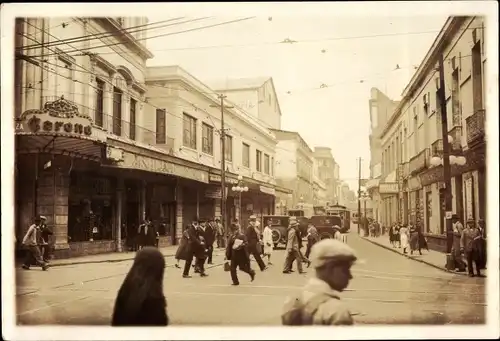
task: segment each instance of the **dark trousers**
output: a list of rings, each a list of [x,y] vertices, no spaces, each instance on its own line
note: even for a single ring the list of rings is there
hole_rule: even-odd
[[[239,280],[237,274],[237,268],[239,268],[239,270],[251,275],[253,271],[250,266],[250,262],[248,258],[248,260],[242,259],[238,257],[233,257],[230,262],[230,273],[233,284],[239,284]]]
[[[43,259],[46,263],[49,260],[50,256],[50,252],[51,250],[50,245],[41,245],[40,247],[40,251]]]
[[[250,248],[249,249],[249,253],[251,256],[252,254],[255,259],[261,271],[263,271],[264,270],[266,266],[261,257],[261,256],[257,250],[257,247],[255,246]]]
[[[217,249],[218,248],[223,247],[224,244],[223,239],[223,235],[217,235],[216,240]]]
[[[297,262],[297,266],[299,273],[303,272],[302,261],[302,259],[299,250],[294,249],[290,249],[292,250],[289,250],[286,257],[284,266],[283,270],[284,272],[288,272],[292,270],[292,265],[295,259]]]
[[[475,252],[466,252],[465,255],[467,263],[467,267],[469,275],[474,273],[473,268],[473,262],[475,265],[477,274],[480,275],[481,264],[480,263],[478,260],[477,256],[473,253]]]
[[[194,255],[190,255],[185,261],[184,269],[183,274],[185,276],[189,275],[189,272],[192,265],[193,259],[195,259],[195,269],[197,269],[200,273],[204,273],[205,271],[204,266],[205,258],[202,258],[194,257]]]
[[[24,263],[24,267],[28,268],[32,265],[36,265],[44,267],[46,266],[46,264],[43,259],[42,256],[39,246],[33,245],[35,246],[29,246],[28,248],[26,257]]]
[[[213,245],[209,245],[207,249],[207,262],[208,264],[212,264],[213,252]]]

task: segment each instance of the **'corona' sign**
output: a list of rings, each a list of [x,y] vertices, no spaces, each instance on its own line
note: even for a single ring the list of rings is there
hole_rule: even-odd
[[[16,122],[15,132],[42,133],[55,133],[70,134],[88,136],[92,135],[91,118],[78,112],[78,107],[62,98],[55,101],[46,103],[43,109],[39,110],[26,110]]]

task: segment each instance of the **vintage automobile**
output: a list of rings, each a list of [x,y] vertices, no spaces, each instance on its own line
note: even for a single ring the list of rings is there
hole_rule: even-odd
[[[330,239],[334,238],[335,232],[342,230],[342,220],[340,216],[334,215],[319,215],[310,217],[310,223],[315,226],[319,234],[321,239]]]
[[[286,244],[287,240],[287,230],[289,226],[290,216],[278,215],[274,215],[270,216],[263,216],[261,226],[265,226],[268,221],[271,221],[271,226],[274,248],[277,248],[279,244]]]

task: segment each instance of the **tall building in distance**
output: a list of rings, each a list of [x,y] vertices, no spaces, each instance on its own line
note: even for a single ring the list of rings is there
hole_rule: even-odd
[[[214,81],[208,81],[207,84],[218,93],[223,94],[240,109],[251,114],[252,117],[270,129],[281,129],[281,110],[274,85],[272,77],[257,77],[253,78],[230,79]]]
[[[327,147],[320,146],[314,148],[314,157],[317,162],[318,168],[318,174],[321,181],[325,184],[326,188],[326,201],[332,204],[337,203],[339,199],[337,193],[336,189],[338,185],[339,177],[339,166],[336,162],[331,152],[331,148]]]
[[[370,133],[369,137],[370,149],[370,177],[365,186],[371,199],[370,205],[373,210],[373,218],[380,221],[381,215],[380,207],[381,197],[389,193],[385,193],[386,186],[382,184],[382,194],[380,191],[380,178],[382,174],[382,142],[380,137],[384,128],[394,112],[399,102],[391,100],[389,97],[377,88],[372,88],[369,102],[370,122]]]
[[[310,211],[313,207],[314,198],[313,183],[313,169],[314,159],[312,150],[298,132],[270,129],[275,136],[277,141],[276,150],[276,158],[275,177],[277,184],[292,191],[292,197],[287,202],[287,208],[292,209],[303,208]]]

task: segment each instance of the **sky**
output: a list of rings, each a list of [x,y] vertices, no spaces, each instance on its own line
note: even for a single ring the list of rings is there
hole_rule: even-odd
[[[357,157],[363,158],[362,177],[369,177],[369,106],[370,88],[375,87],[397,100],[445,22],[448,16],[442,15],[407,17],[372,16],[368,17],[330,16],[258,16],[250,20],[147,40],[147,46],[156,56],[148,62],[148,66],[179,65],[203,82],[219,79],[269,76],[273,78],[282,112],[282,129],[298,132],[310,146],[331,146],[333,155],[340,167],[340,176],[354,190],[357,186],[358,166]],[[202,20],[148,31],[148,36],[159,35],[234,20],[243,16],[216,16]],[[278,43],[287,38],[298,42],[293,44]],[[150,17],[150,22],[160,20]],[[325,83],[327,88],[318,88]],[[198,17],[190,17],[181,20],[193,19]]]

